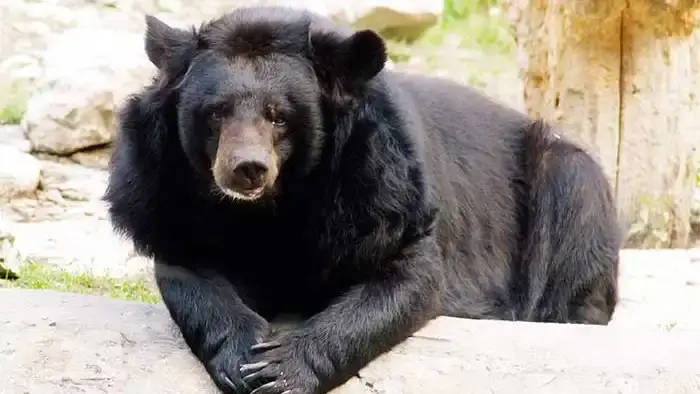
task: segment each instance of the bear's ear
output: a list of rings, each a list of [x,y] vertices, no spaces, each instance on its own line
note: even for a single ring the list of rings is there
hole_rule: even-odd
[[[371,30],[363,30],[355,33],[348,38],[342,41],[336,50],[335,56],[336,64],[344,78],[357,82],[363,83],[369,80],[378,74],[384,67],[387,58],[386,47],[384,41],[378,34]]]
[[[311,34],[310,42],[316,68],[320,71],[323,79],[332,79],[325,81],[330,83],[339,82],[346,88],[352,88],[358,85],[365,83],[377,75],[384,67],[387,57],[386,45],[381,37],[375,32],[371,30],[360,30],[344,39],[340,39],[332,34]]]
[[[145,51],[149,59],[156,67],[170,76],[187,67],[197,47],[197,37],[195,32],[172,27],[152,15],[145,15],[146,26],[145,43]]]

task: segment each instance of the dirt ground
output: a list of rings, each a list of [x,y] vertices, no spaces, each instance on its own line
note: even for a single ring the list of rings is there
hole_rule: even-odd
[[[700,315],[699,311],[700,299],[700,248],[687,250],[623,250],[622,255],[622,267],[620,275],[620,302],[611,324],[616,326],[637,327],[653,327],[668,331],[684,329],[700,330]]]

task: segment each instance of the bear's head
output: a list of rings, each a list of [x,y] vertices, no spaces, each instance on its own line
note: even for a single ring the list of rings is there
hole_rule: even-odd
[[[197,172],[207,177],[224,194],[236,200],[252,201],[277,192],[282,181],[307,175],[319,160],[324,140],[336,125],[336,113],[349,111],[357,104],[364,88],[383,69],[386,58],[385,44],[377,34],[368,30],[352,32],[342,30],[323,18],[307,12],[279,7],[241,8],[190,31],[172,27],[152,16],[146,16],[145,50],[149,59],[159,70],[159,80],[175,97],[179,139],[186,157]]]

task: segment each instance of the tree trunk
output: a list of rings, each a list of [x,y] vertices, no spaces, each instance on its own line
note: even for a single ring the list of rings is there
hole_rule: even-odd
[[[515,31],[526,110],[531,114],[563,126],[563,133],[581,143],[600,160],[615,191],[621,218],[627,229],[626,247],[658,248],[669,247],[687,247],[690,241],[690,206],[695,183],[700,134],[700,33],[692,32],[681,37],[655,34],[648,24],[638,23],[640,15],[627,8],[626,2],[617,3],[612,0],[608,3],[552,0],[506,0],[505,4]]]

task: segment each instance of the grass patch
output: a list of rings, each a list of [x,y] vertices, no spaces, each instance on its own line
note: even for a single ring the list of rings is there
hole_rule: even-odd
[[[19,279],[10,281],[0,280],[0,284],[9,287],[32,289],[47,289],[75,293],[99,295],[128,300],[144,302],[153,304],[161,301],[160,297],[157,291],[151,287],[146,280],[123,280],[102,276],[96,276],[88,274],[74,274],[58,268],[36,263],[29,263],[22,266],[18,273]]]
[[[0,124],[19,124],[26,111],[30,93],[28,83],[21,81],[16,81],[12,83],[4,85],[0,84]]]

